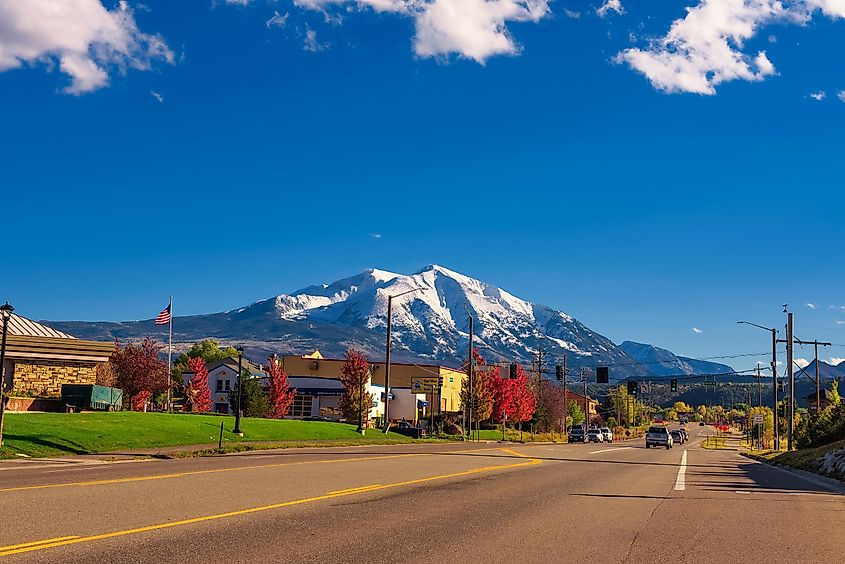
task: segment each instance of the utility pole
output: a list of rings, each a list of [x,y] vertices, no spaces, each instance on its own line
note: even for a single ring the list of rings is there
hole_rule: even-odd
[[[786,348],[788,375],[789,396],[788,419],[788,429],[787,446],[789,451],[793,450],[794,412],[795,400],[794,395],[795,391],[793,366],[794,328],[794,314],[791,312],[787,312],[786,342]]]
[[[564,406],[564,421],[563,426],[564,432],[567,432],[568,401],[567,396],[567,356],[564,352],[563,359],[563,365],[562,369],[563,375]]]
[[[387,312],[386,343],[385,370],[384,425],[384,434],[388,433],[390,428],[389,415],[390,376],[391,360],[391,341],[392,319],[392,303],[393,295],[388,295]]]
[[[771,328],[772,340],[772,358],[771,365],[773,381],[773,435],[774,447],[777,452],[780,448],[779,428],[778,405],[778,384],[777,361],[777,332],[776,328]]]
[[[581,367],[581,378],[583,382],[584,388],[584,400],[585,426],[585,433],[589,430],[590,418],[588,397],[587,394],[587,367]]]
[[[815,371],[816,397],[816,414],[818,415],[820,412],[820,371],[819,367],[818,346],[818,341],[814,339]]]
[[[474,321],[471,313],[469,316],[469,331],[468,350],[469,357],[468,364],[468,378],[469,402],[469,426],[470,440],[472,440],[472,428],[474,399],[474,372],[473,337]]]

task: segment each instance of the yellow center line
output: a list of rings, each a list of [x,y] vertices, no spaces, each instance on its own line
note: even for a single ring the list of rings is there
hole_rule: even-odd
[[[382,486],[381,484],[373,484],[375,485],[362,486],[358,487],[339,490],[328,492],[329,495],[336,494],[361,493],[365,491],[374,489],[378,488]]]
[[[212,521],[261,512],[363,493],[425,483],[433,481],[465,476],[486,472],[498,471],[541,464],[543,460],[535,459],[530,459],[523,462],[494,466],[489,466],[463,471],[409,480],[383,485],[376,485],[348,490],[342,490],[312,497],[245,509],[141,527],[119,531],[83,537],[52,539],[8,547],[0,549],[0,557],[75,544],[119,537],[204,522]]]
[[[425,453],[411,453],[391,455],[381,455],[362,457],[314,460],[257,465],[190,471],[175,473],[86,481],[63,483],[20,486],[0,489],[0,493],[34,490],[63,488],[70,487],[85,487],[178,478],[191,476],[280,467],[303,465],[340,463],[379,460],[404,458],[409,457],[430,456],[442,454],[464,454],[484,451],[499,450],[497,447],[462,451],[448,451]]]
[[[75,535],[73,536],[69,536],[59,537],[37,541],[5,546],[0,548],[0,554],[9,550],[22,548],[29,547],[62,541],[81,538]]]

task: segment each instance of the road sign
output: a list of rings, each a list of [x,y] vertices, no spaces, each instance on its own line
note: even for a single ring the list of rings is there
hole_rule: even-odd
[[[757,414],[753,415],[753,424],[757,425],[761,425],[764,424],[764,415],[762,414]]]
[[[429,402],[428,401],[418,400],[418,407],[427,407],[429,406]]]
[[[440,381],[439,377],[411,377],[411,389],[412,393],[423,393],[428,390],[433,389],[437,389],[440,385]]]

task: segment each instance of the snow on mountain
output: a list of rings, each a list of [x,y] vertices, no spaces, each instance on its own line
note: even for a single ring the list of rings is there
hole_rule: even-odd
[[[531,363],[539,346],[543,351],[547,373],[567,355],[567,365],[575,370],[582,366],[610,365],[612,379],[646,375],[653,372],[654,366],[637,364],[637,350],[625,351],[626,342],[620,347],[567,314],[543,305],[533,304],[496,287],[438,265],[430,265],[410,275],[374,269],[327,284],[315,285],[226,312],[174,319],[174,339],[185,342],[211,337],[227,342],[245,343],[257,358],[269,352],[302,353],[317,349],[329,356],[341,356],[347,348],[358,348],[374,359],[383,358],[388,297],[397,296],[392,301],[394,357],[398,360],[424,359],[458,366],[466,355],[470,314],[474,320],[475,345],[489,361]],[[110,323],[50,322],[53,327],[87,338],[132,338],[152,334],[155,329],[150,321]],[[693,368],[667,351],[656,349],[672,355],[670,360],[690,372]]]

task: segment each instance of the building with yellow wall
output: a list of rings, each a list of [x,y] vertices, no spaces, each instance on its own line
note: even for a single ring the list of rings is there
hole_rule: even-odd
[[[420,402],[427,402],[429,407],[437,412],[455,413],[461,410],[460,394],[461,384],[466,375],[461,371],[443,366],[425,363],[391,363],[390,390],[394,398],[390,404],[390,419],[416,420],[424,415],[419,407]],[[318,350],[306,355],[286,355],[281,358],[282,369],[288,374],[290,386],[298,388],[292,411],[293,417],[314,416],[325,416],[337,419],[339,412],[339,399],[342,394],[341,376],[344,359],[332,359],[323,357]],[[384,412],[383,399],[385,380],[385,366],[383,362],[371,361],[372,376],[370,387],[376,398],[370,417],[380,417]],[[419,378],[442,378],[442,388],[423,394],[412,393],[412,383]]]

